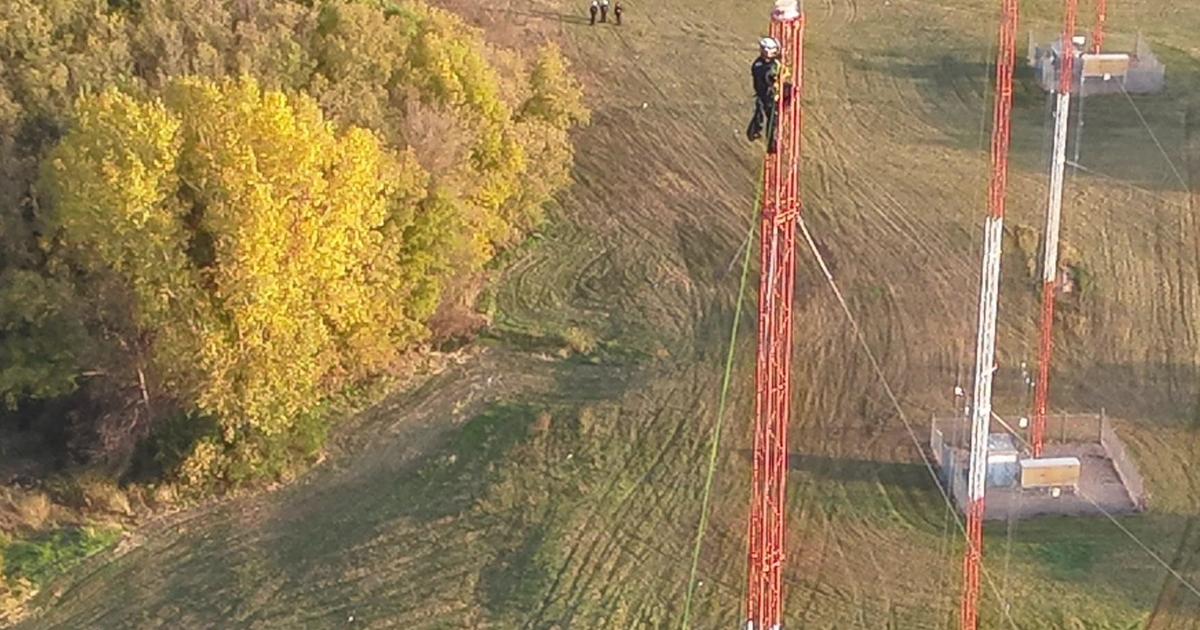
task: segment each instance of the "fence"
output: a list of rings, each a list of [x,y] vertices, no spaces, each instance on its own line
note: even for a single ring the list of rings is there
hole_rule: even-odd
[[[1139,32],[1135,48],[1131,68],[1125,82],[1125,90],[1136,94],[1153,93],[1161,91],[1165,85],[1165,66],[1153,53],[1149,45]]]
[[[938,470],[940,482],[948,491],[959,511],[965,513],[965,509],[968,504],[967,479],[968,467],[967,451],[946,447],[934,450],[934,456],[938,463]]]
[[[950,481],[950,490],[956,505],[965,514],[966,508],[969,504],[968,487],[968,461],[964,458],[954,458],[947,473]]]
[[[945,447],[945,442],[943,433],[937,428],[937,421],[935,417],[931,426],[930,446],[933,458],[938,466],[944,466],[946,459],[944,451]]]
[[[1100,441],[1135,506],[1138,511],[1143,511],[1147,508],[1148,495],[1145,489],[1144,480],[1140,474],[1134,461],[1123,442],[1116,433],[1107,418],[1103,418],[1102,423]]]
[[[1047,414],[1045,436],[1047,443],[1070,443],[1075,442],[1100,443],[1103,418],[1098,414]],[[970,420],[962,417],[934,417],[932,421],[930,446],[935,458],[942,457],[940,451],[944,449],[970,449]],[[1014,418],[1010,416],[1001,421],[992,420],[993,432],[1007,431],[1011,430],[1021,432]],[[1017,442],[1022,445],[1028,439],[1027,435],[1018,434]]]
[[[1137,510],[1146,510],[1149,495],[1134,459],[1114,429],[1111,422],[1103,412],[1099,414],[1055,414],[1047,416],[1046,442],[1050,444],[1059,443],[1076,443],[1099,444],[1108,457]],[[961,417],[935,417],[931,419],[930,449],[939,469],[941,480],[951,493],[960,509],[966,505],[967,470],[970,433],[968,419]],[[1019,443],[1024,443],[1024,436],[1020,436]]]
[[[969,448],[970,430],[970,421],[962,417],[933,417],[931,429],[931,448],[933,449],[935,458],[939,456],[939,452],[943,449],[964,449]]]
[[[1101,439],[1101,432],[1103,424],[1103,416],[1098,414],[1048,414],[1046,419],[1045,442],[1050,443],[1099,443]]]
[[[1165,66],[1157,57],[1142,35],[1138,32],[1130,56],[1130,66],[1125,74],[1108,78],[1091,78],[1082,82],[1080,76],[1074,77],[1074,84],[1078,94],[1086,96],[1127,92],[1133,94],[1148,94],[1161,92],[1165,87]],[[1045,92],[1057,91],[1059,59],[1062,46],[1058,36],[1052,36],[1049,44],[1037,44],[1038,38],[1031,31],[1028,41],[1027,62],[1034,70],[1036,81]],[[1076,71],[1080,71],[1080,64],[1076,64]]]

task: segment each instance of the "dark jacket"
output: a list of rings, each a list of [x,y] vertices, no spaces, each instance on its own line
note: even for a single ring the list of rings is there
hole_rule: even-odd
[[[760,101],[769,102],[775,101],[778,79],[780,72],[780,62],[776,59],[765,59],[761,56],[753,62],[751,69],[755,94]]]

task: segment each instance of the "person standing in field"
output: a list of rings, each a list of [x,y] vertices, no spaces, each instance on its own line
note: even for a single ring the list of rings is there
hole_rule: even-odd
[[[596,22],[597,15],[599,11],[599,5],[598,0],[592,0],[592,1],[589,7],[590,19],[590,25],[594,25]]]
[[[623,7],[621,1],[617,0],[614,5],[614,15],[616,23],[618,26],[622,24]]]
[[[609,6],[609,0],[600,0],[600,22],[603,23],[607,22],[607,17]]]

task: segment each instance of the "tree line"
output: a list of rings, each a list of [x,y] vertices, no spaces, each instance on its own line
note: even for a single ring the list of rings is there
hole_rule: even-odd
[[[383,371],[433,334],[452,334],[479,291],[486,263],[538,225],[545,204],[568,183],[573,150],[567,133],[588,118],[580,89],[558,49],[548,45],[531,54],[494,47],[458,18],[414,0],[395,2],[230,0],[9,0],[0,7],[0,394],[8,417],[46,435],[73,462],[103,463],[123,472],[135,461],[152,461],[157,472],[192,486],[240,481],[276,473],[319,448],[326,426],[319,402]]]

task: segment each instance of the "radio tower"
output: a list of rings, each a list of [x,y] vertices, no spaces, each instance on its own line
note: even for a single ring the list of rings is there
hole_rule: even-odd
[[[1044,236],[1042,307],[1038,373],[1035,387],[1034,410],[1031,437],[1033,457],[1039,457],[1043,454],[1045,426],[1048,400],[1049,377],[1053,348],[1053,320],[1058,277],[1057,260],[1064,181],[1065,161],[1071,94],[1073,88],[1075,60],[1074,39],[1077,14],[1077,0],[1065,0],[1065,12],[1059,63],[1059,82],[1056,96],[1055,119],[1048,203]]]
[[[799,177],[802,121],[800,95],[802,86],[804,17],[797,0],[778,0],[771,17],[770,34],[779,44],[784,81],[794,84],[790,95],[785,82],[777,109],[777,152],[765,157],[760,236],[761,240],[756,387],[756,408],[752,482],[753,491],[748,532],[747,630],[778,630],[782,623],[783,581],[786,506],[787,432],[790,413],[790,377],[792,342],[792,304],[794,283],[796,222],[800,212]]]
[[[962,630],[975,630],[978,626],[978,607],[982,554],[982,525],[985,509],[986,465],[991,412],[992,378],[994,370],[996,323],[997,316],[1004,215],[1005,211],[1018,10],[1017,0],[1002,0],[1002,15],[999,35],[993,127],[991,141],[991,171],[982,263],[975,373],[976,379],[973,395],[971,443],[968,484],[967,529],[967,543],[964,560],[964,579],[960,621]]]

